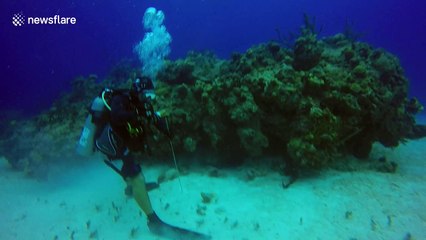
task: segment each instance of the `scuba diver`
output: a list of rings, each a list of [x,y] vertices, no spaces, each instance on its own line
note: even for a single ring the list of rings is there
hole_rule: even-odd
[[[150,150],[147,141],[150,125],[154,125],[158,130],[164,134],[171,140],[173,135],[166,118],[162,118],[159,113],[155,112],[151,102],[155,98],[153,81],[149,78],[139,74],[133,82],[130,90],[117,89],[117,90],[106,89],[93,101],[90,112],[77,147],[77,151],[81,154],[85,155],[92,152],[95,147],[107,157],[105,163],[118,173],[127,182],[126,194],[132,195],[141,209],[147,215],[147,224],[150,231],[155,234],[161,236],[171,239],[210,239],[210,237],[202,234],[170,225],[162,221],[154,211],[148,194],[148,190],[158,187],[158,183],[152,183],[146,184],[140,165],[135,157],[134,152],[142,152],[150,154]],[[112,161],[121,160],[123,165],[120,170]]]

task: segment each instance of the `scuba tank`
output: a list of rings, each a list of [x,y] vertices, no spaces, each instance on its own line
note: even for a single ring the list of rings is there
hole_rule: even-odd
[[[104,116],[107,110],[103,98],[98,96],[93,101],[90,108],[90,113],[87,117],[79,140],[77,144],[77,148],[76,149],[77,153],[83,156],[90,156],[94,151],[94,142],[95,134],[100,127],[97,120]]]

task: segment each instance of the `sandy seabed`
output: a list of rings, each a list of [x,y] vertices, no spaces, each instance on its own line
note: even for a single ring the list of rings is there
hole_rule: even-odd
[[[284,190],[281,183],[282,177],[278,173],[268,172],[248,182],[244,175],[251,169],[247,166],[232,170],[220,170],[218,177],[211,177],[206,174],[207,170],[199,168],[181,176],[182,191],[178,179],[165,182],[157,189],[150,192],[154,209],[163,220],[171,224],[211,235],[213,239],[237,239],[241,240],[274,239],[311,239],[315,240],[344,239],[350,240],[375,239],[426,239],[426,138],[414,141],[410,141],[394,149],[386,149],[376,144],[371,158],[383,156],[399,165],[397,172],[393,174],[369,171],[343,172],[332,170],[324,170],[312,176],[303,178]],[[120,177],[104,164],[100,159],[84,162],[80,165],[58,170],[46,181],[37,181],[11,169],[5,159],[0,159],[0,239],[166,239],[150,234],[146,225],[146,219],[133,199],[124,195],[125,184]],[[145,177],[149,181],[155,181],[161,173],[172,166],[144,166]],[[201,193],[213,196],[210,203],[204,203]]]

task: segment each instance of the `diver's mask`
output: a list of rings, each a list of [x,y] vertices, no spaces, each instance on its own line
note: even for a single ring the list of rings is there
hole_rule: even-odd
[[[139,98],[141,99],[145,99],[154,100],[156,95],[155,95],[153,82],[152,81],[149,77],[143,76],[135,79],[132,85],[132,89],[136,92],[137,92]]]

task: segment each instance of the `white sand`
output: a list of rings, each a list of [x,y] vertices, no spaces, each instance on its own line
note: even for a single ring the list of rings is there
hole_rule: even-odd
[[[384,156],[399,164],[398,172],[394,174],[371,172],[340,172],[329,170],[298,181],[288,189],[284,190],[281,186],[281,176],[272,173],[247,182],[241,177],[247,169],[240,169],[232,171],[221,171],[225,176],[217,178],[208,177],[197,171],[181,177],[184,192],[180,191],[178,179],[161,184],[160,188],[150,193],[154,207],[161,218],[166,222],[210,234],[216,239],[359,239],[409,239],[406,234],[411,234],[412,239],[426,239],[426,139],[411,141],[393,150],[376,146],[372,156]],[[48,181],[40,182],[24,177],[22,173],[12,171],[4,159],[0,159],[0,239],[90,239],[91,233],[93,239],[163,239],[150,234],[146,226],[146,220],[133,200],[126,197],[123,192],[125,185],[121,178],[98,159],[62,171],[62,175],[53,174]],[[156,166],[143,169],[148,180],[155,180],[164,167]],[[200,192],[213,193],[217,196],[213,203],[203,204]],[[130,235],[134,228],[134,237]]]

